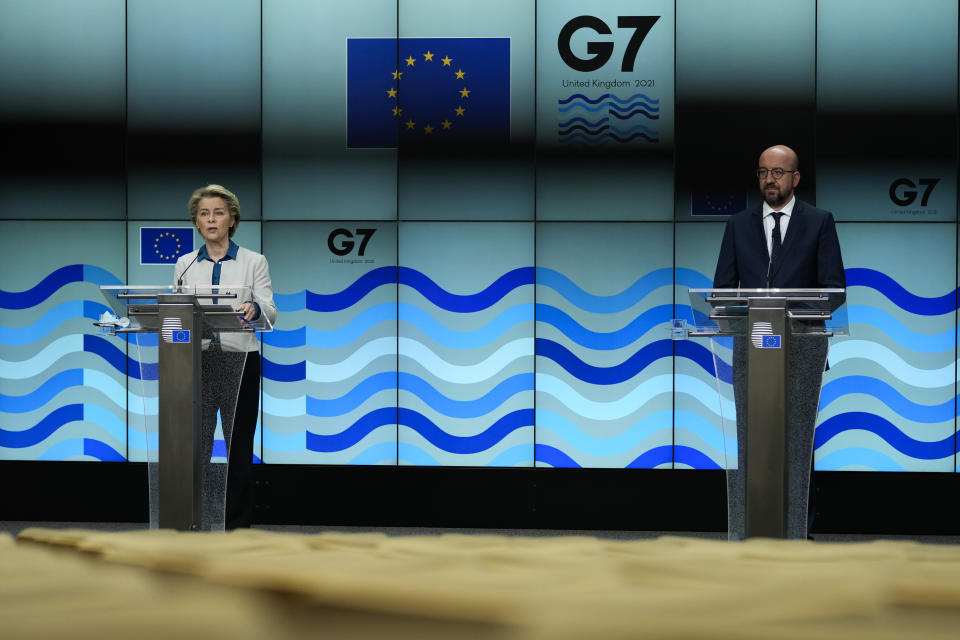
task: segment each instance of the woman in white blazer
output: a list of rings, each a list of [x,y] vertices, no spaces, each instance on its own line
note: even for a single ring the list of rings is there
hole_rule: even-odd
[[[256,335],[251,332],[226,332],[205,336],[203,364],[204,396],[203,441],[208,448],[212,446],[218,408],[224,425],[233,423],[232,436],[226,436],[229,454],[225,515],[226,529],[249,527],[252,521],[252,470],[253,442],[259,406],[261,365]],[[237,196],[222,186],[212,184],[194,191],[188,202],[190,217],[206,243],[199,250],[180,257],[175,267],[174,283],[185,285],[245,285],[251,287],[249,296],[229,302],[251,322],[263,315],[273,324],[277,317],[267,259],[262,255],[239,246],[231,240],[240,222],[240,210]],[[221,380],[239,377],[220,375],[224,367],[242,367],[239,387],[225,388]]]

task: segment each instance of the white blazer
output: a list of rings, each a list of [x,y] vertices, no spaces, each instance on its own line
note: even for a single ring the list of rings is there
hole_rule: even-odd
[[[261,313],[274,325],[279,311],[274,303],[272,285],[267,260],[263,255],[238,246],[236,258],[223,261],[221,265],[220,286],[238,285],[251,287],[252,295],[229,301],[234,308],[244,302],[253,301],[259,305]],[[182,276],[184,285],[212,285],[214,263],[207,259],[198,260],[190,264],[197,255],[196,251],[180,257],[175,265],[174,278],[175,285]],[[258,342],[254,333],[236,332],[223,332],[220,337],[223,351],[249,352],[258,351]],[[207,348],[210,340],[204,340],[203,349]]]

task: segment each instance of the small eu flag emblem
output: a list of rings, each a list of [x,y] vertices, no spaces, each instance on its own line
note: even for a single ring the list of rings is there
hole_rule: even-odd
[[[175,264],[180,256],[193,251],[193,244],[194,236],[192,227],[174,227],[170,228],[142,227],[140,231],[140,261],[141,265],[158,264]]]
[[[777,349],[781,348],[781,335],[766,335],[762,337],[762,348]]]
[[[171,338],[171,342],[176,343],[190,343],[190,330],[173,330]]]

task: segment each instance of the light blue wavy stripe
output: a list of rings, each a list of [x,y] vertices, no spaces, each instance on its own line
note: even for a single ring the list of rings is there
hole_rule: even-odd
[[[710,422],[698,414],[682,410],[675,410],[675,428],[688,431],[700,438],[706,445],[722,455],[726,455],[735,458],[737,454],[737,443],[735,435],[725,435],[720,427]],[[731,424],[731,433],[735,425]],[[723,463],[719,460],[718,464]]]
[[[355,409],[375,394],[384,390],[397,388],[397,375],[393,370],[372,375],[360,382],[351,390],[339,398],[327,399],[318,399],[308,396],[306,397],[305,408],[307,414],[318,417],[332,417],[344,415]]]
[[[513,446],[503,451],[486,464],[490,467],[501,467],[532,466],[534,463],[534,445],[532,443]]]
[[[896,462],[879,451],[857,447],[850,447],[833,452],[819,459],[816,463],[816,469],[826,471],[836,471],[855,466],[871,468],[876,471],[905,471],[905,469]]]
[[[338,329],[329,331],[322,331],[307,327],[306,332],[306,338],[307,346],[320,349],[334,348],[343,346],[355,341],[371,328],[379,323],[387,321],[397,321],[397,305],[393,303],[382,303],[372,306],[364,311],[348,324]]]
[[[289,312],[303,310],[306,306],[306,290],[289,294],[278,293],[274,293],[274,302],[280,312]]]
[[[716,387],[712,387],[707,383],[692,376],[677,374],[674,381],[674,393],[684,393],[696,399],[708,409],[716,414],[719,405],[724,420],[735,420],[736,412],[734,400],[722,396],[716,391]]]
[[[121,442],[127,442],[127,426],[125,421],[117,417],[110,411],[97,405],[85,404],[83,411],[85,421],[95,423],[103,428],[115,439]]]
[[[51,446],[36,458],[39,461],[60,461],[79,456],[84,456],[84,443],[83,438],[72,438],[72,439],[61,441]]]
[[[596,332],[585,328],[561,309],[550,305],[537,304],[537,320],[555,327],[562,332],[565,336],[579,345],[594,350],[612,350],[624,347],[634,343],[654,327],[670,321],[674,312],[673,305],[668,304],[655,306],[646,310],[621,329],[610,332]]]
[[[69,334],[59,338],[42,348],[39,352],[24,360],[18,361],[12,361],[0,360],[0,378],[17,379],[24,379],[32,377],[47,370],[56,362],[67,354],[84,351],[84,336],[80,334]]]
[[[596,456],[612,456],[621,454],[637,446],[656,433],[672,429],[671,410],[660,411],[644,417],[625,431],[615,436],[605,438],[592,436],[583,432],[564,417],[554,412],[543,409],[536,409],[536,427],[549,429],[571,446],[574,451]]]
[[[525,322],[533,322],[535,306],[532,302],[516,305],[505,310],[484,326],[471,331],[457,331],[446,327],[424,310],[412,304],[399,303],[399,321],[413,324],[434,341],[450,348],[463,349],[472,349],[488,345],[518,324]]]
[[[159,436],[157,432],[153,431],[148,434],[134,429],[130,429],[128,445],[132,452],[134,450],[142,452],[151,451],[155,452],[158,450]],[[131,452],[131,459],[134,457]]]
[[[350,460],[347,464],[356,465],[371,465],[386,462],[405,462],[413,465],[424,466],[440,466],[440,462],[418,447],[407,443],[386,442],[373,445]]]
[[[447,417],[466,419],[479,417],[491,413],[504,404],[507,400],[524,391],[532,391],[534,387],[534,376],[533,372],[517,374],[503,380],[486,394],[473,400],[452,400],[438,391],[425,380],[412,374],[401,372],[399,376],[399,388],[417,396],[433,410]],[[342,415],[344,411],[333,415]]]
[[[908,328],[894,316],[878,308],[862,305],[848,305],[849,320],[850,324],[866,324],[876,327],[892,338],[899,344],[915,352],[930,353],[936,353],[951,351],[955,348],[956,331],[953,327],[939,334],[921,334]]]
[[[293,398],[278,398],[264,392],[262,402],[263,413],[270,416],[287,418],[306,415],[306,396],[300,396]]]
[[[632,307],[657,288],[673,285],[673,269],[668,268],[658,269],[650,272],[640,278],[622,292],[608,296],[600,296],[588,293],[582,289],[565,275],[555,270],[539,266],[537,270],[537,285],[551,287],[571,303],[586,311],[597,313],[615,313]]]
[[[52,308],[40,318],[28,326],[20,327],[0,327],[0,346],[19,346],[28,344],[38,341],[64,323],[75,318],[85,318],[85,307],[97,307],[99,311],[108,310],[105,305],[82,300],[71,300],[62,303]]]
[[[306,450],[306,430],[290,434],[283,434],[274,432],[268,429],[263,429],[263,450],[280,453],[301,452]]]

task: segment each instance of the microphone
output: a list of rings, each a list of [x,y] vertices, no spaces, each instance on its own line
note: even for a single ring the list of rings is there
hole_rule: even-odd
[[[188,265],[180,275],[177,282],[177,286],[180,287],[182,286],[183,278],[185,274],[189,269],[198,259],[202,250],[202,249],[197,251],[195,257]]]

